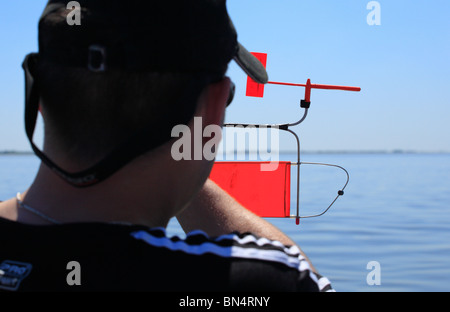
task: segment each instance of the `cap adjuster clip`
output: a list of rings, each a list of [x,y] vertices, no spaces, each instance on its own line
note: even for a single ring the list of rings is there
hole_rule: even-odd
[[[92,45],[89,47],[88,64],[88,69],[93,72],[102,72],[106,71],[106,48],[100,45]]]

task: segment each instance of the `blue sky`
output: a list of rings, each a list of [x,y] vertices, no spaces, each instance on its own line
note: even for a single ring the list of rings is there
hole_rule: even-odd
[[[362,93],[313,90],[311,107],[308,118],[302,125],[293,128],[301,137],[303,150],[383,150],[450,151],[450,97],[448,92],[450,84],[450,0],[417,1],[413,0],[378,1],[381,6],[381,26],[369,26],[366,22],[368,0],[346,0],[342,1],[324,0],[307,1],[293,0],[228,0],[229,12],[238,31],[239,41],[251,51],[268,53],[267,70],[272,81],[303,83],[309,78],[315,83],[360,86]],[[47,0],[15,0],[3,2],[0,8],[0,65],[0,150],[30,150],[24,131],[23,118],[24,84],[21,63],[27,53],[37,51],[37,22]],[[302,113],[298,104],[304,93],[304,88],[267,85],[264,99],[245,97],[246,75],[232,62],[228,74],[237,85],[236,98],[227,113],[227,122],[269,123],[290,122],[300,119]],[[282,149],[293,149],[293,141],[282,139]]]

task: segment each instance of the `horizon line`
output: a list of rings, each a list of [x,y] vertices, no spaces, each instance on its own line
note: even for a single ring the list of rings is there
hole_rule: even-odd
[[[395,149],[391,150],[301,150],[300,152],[303,154],[450,154],[450,151],[440,150],[433,151],[419,150],[412,150]],[[0,150],[0,155],[34,155],[34,151],[8,150]],[[222,154],[227,154],[258,153],[258,150],[248,150],[242,151],[236,151],[228,152],[222,151]],[[297,150],[280,150],[279,153],[282,154],[297,154]]]

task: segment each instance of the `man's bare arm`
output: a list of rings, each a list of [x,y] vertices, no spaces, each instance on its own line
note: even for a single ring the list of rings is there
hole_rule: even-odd
[[[177,215],[177,218],[184,231],[187,233],[193,230],[202,230],[210,236],[217,236],[227,234],[236,231],[240,233],[244,233],[249,232],[257,236],[278,241],[285,245],[289,246],[296,245],[292,240],[277,228],[270,223],[256,215],[242,206],[232,197],[218,186],[212,181],[208,179],[203,187],[187,208]],[[302,252],[303,256],[309,261],[312,270],[316,271],[308,259]]]

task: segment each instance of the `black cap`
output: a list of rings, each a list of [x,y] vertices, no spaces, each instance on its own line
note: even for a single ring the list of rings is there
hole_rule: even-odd
[[[35,154],[52,170],[67,182],[77,187],[87,187],[105,180],[136,157],[170,140],[172,126],[178,124],[187,124],[194,114],[196,99],[206,84],[222,78],[226,71],[229,62],[234,59],[243,70],[256,82],[267,83],[268,77],[263,65],[237,41],[237,35],[226,9],[226,0],[80,0],[76,1],[60,0],[49,0],[39,23],[39,54],[34,53],[27,55],[23,64],[25,72],[26,89],[25,126],[28,139]],[[39,88],[34,74],[37,63],[42,60],[57,63],[67,66],[86,68],[98,73],[113,70],[147,72],[169,72],[192,73],[195,78],[187,85],[182,101],[171,111],[170,122],[159,121],[155,132],[155,125],[150,125],[117,147],[104,158],[91,167],[79,172],[69,172],[60,167],[48,157],[34,144],[33,139],[39,105]],[[79,5],[73,12],[73,4]],[[77,18],[80,14],[79,25]]]
[[[81,11],[72,11],[70,18],[79,13],[81,17],[79,25],[67,21],[66,14],[72,7],[67,0],[50,0],[41,18],[39,25],[39,54],[41,59],[46,59],[69,66],[86,67],[96,71],[115,69],[131,71],[162,71],[215,74],[224,75],[230,60],[235,59],[239,66],[254,80],[260,83],[265,83],[269,80],[266,71],[262,64],[237,41],[237,35],[226,8],[226,0],[128,0],[124,1],[104,0],[78,0]]]

